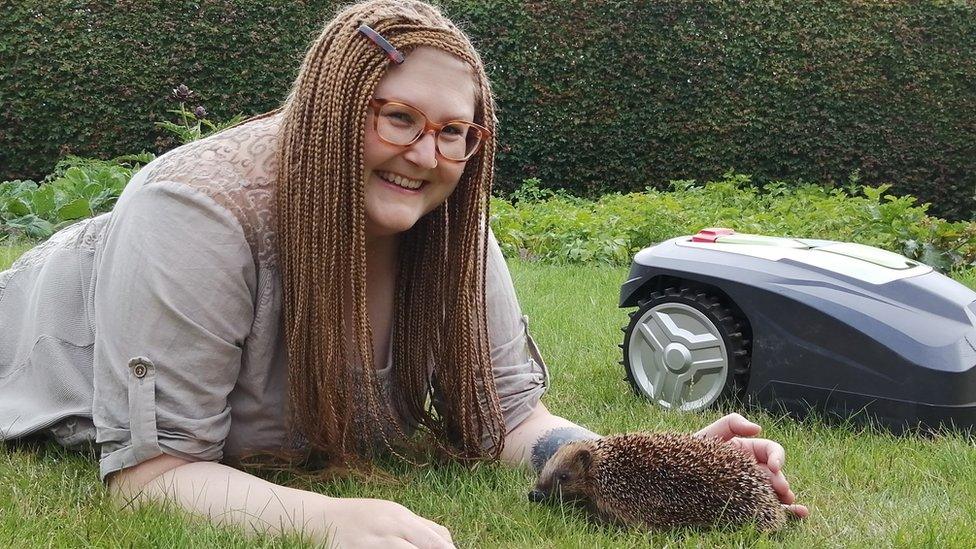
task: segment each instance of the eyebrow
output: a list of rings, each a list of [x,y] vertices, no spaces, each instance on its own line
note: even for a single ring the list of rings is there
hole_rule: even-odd
[[[417,109],[423,111],[413,103],[409,101],[401,99],[376,96],[374,98],[381,101],[390,101],[402,103]],[[444,119],[444,120],[449,121],[464,121],[469,122],[473,121],[474,116],[471,116],[472,120],[467,120],[467,118],[463,115],[454,114]]]

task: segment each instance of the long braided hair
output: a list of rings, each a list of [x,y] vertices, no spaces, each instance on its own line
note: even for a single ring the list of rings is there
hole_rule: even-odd
[[[416,0],[370,0],[342,9],[310,48],[284,106],[276,193],[277,245],[283,288],[285,334],[288,351],[290,423],[311,449],[335,464],[366,456],[379,434],[390,448],[383,425],[393,425],[401,438],[404,434],[379,385],[374,366],[372,334],[366,307],[366,256],[364,188],[364,135],[368,102],[389,65],[388,57],[356,29],[368,24],[407,56],[414,47],[430,46],[456,56],[470,65],[476,92],[475,121],[494,132],[496,124],[494,102],[482,62],[467,36],[436,8]],[[491,371],[485,305],[488,200],[493,179],[494,141],[490,139],[479,153],[468,161],[457,187],[447,201],[421,219],[401,236],[393,321],[391,400],[402,406],[401,412],[410,422],[427,428],[442,450],[459,459],[498,458],[504,442],[504,426]]]

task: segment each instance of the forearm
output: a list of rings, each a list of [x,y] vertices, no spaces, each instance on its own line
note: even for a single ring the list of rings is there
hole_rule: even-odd
[[[124,486],[113,487],[113,497],[122,503],[136,505],[148,501],[169,501],[192,514],[205,518],[214,524],[238,526],[247,534],[257,533],[270,535],[297,533],[321,539],[328,526],[325,522],[328,515],[326,509],[336,498],[277,485],[228,466],[211,462],[195,462],[178,466],[155,477],[138,490],[131,490]]]
[[[586,440],[599,438],[599,435],[564,418],[551,414],[540,401],[530,416],[507,435],[501,458],[503,462],[515,466],[530,467],[536,471],[540,470],[542,466],[562,445],[575,440]]]

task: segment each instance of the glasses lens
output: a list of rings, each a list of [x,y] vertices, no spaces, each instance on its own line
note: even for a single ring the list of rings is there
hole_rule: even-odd
[[[460,122],[456,122],[448,125],[441,129],[438,139],[438,148],[441,154],[446,158],[453,160],[463,160],[469,157],[473,152],[477,150],[481,140],[481,131],[476,127]]]
[[[405,105],[393,104],[385,104],[379,111],[376,128],[380,137],[392,143],[400,145],[406,145],[412,142],[425,126],[425,118],[420,112]]]

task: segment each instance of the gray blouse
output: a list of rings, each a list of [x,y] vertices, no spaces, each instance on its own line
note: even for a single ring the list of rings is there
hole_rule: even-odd
[[[0,441],[43,432],[69,447],[93,441],[101,446],[100,477],[164,453],[192,460],[218,461],[249,450],[278,448],[285,443],[287,384],[280,276],[277,269],[273,218],[276,141],[281,115],[256,120],[175,149],[148,164],[133,177],[112,212],[71,225],[23,255],[9,270],[0,272]],[[512,430],[529,415],[548,385],[548,372],[527,330],[527,318],[521,314],[507,267],[493,235],[489,235],[487,274],[488,327],[494,377],[507,429]],[[378,369],[381,383],[389,383],[391,365]]]

